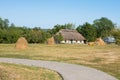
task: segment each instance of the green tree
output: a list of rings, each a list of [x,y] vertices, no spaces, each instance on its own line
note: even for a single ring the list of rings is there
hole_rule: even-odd
[[[4,19],[4,21],[1,17],[0,20],[0,43],[15,43],[19,37],[23,37],[22,36],[26,38],[29,43],[44,43],[47,39],[47,38],[51,36],[51,34],[43,31],[40,27],[29,28],[22,26],[24,27],[19,27],[14,25],[14,24],[13,22],[10,26],[9,24],[9,20],[8,19]]]
[[[16,27],[14,23],[11,23],[10,27],[13,28],[15,28]]]
[[[56,34],[54,37],[54,38],[56,42],[56,43],[60,43],[63,39],[62,35],[59,33],[60,34]]]
[[[86,39],[88,41],[94,41],[96,38],[96,34],[97,36],[96,32],[96,28],[90,24],[86,22],[85,24],[81,25],[80,24],[77,28],[77,31],[83,35]]]
[[[23,37],[24,36],[26,38],[29,43],[44,43],[47,39],[47,38],[46,34],[47,36],[46,32],[45,32],[41,30],[35,29],[27,29],[25,30],[24,31]]]
[[[0,19],[0,28],[3,29],[7,29],[9,26],[9,20],[8,19],[4,19],[4,21],[1,17]]]
[[[4,32],[0,27],[0,43],[4,42],[3,41],[3,38]]]
[[[8,43],[8,38],[9,40],[8,34],[8,30],[4,29],[1,29],[0,32],[0,43]]]
[[[112,34],[116,40],[116,43],[120,45],[120,29],[114,29],[112,32]]]
[[[0,29],[3,29],[3,21],[1,17],[0,20]]]
[[[64,27],[64,29],[75,29],[75,25],[71,23],[70,23],[63,25]]]
[[[14,28],[9,28],[8,32],[8,36],[9,40],[8,38],[9,41],[7,42],[11,43],[15,43],[20,36],[21,38],[23,31],[22,30],[16,27]]]
[[[46,32],[46,37],[48,38],[50,38],[54,35],[52,35],[53,33],[51,29],[48,29]]]
[[[53,29],[51,31],[52,33],[50,34],[54,35],[61,29],[74,29],[75,27],[75,25],[71,23],[67,23],[69,24],[59,25],[60,24],[55,25]]]
[[[0,30],[0,34],[1,32],[0,37],[0,43],[15,43],[20,36],[21,36],[20,31],[19,29],[11,28],[7,29],[4,29]]]
[[[42,29],[39,27],[34,27],[33,30],[38,31]]]
[[[52,35],[55,35],[60,29],[64,29],[64,26],[62,25],[57,24],[57,26],[56,24],[52,30]]]
[[[4,21],[4,27],[6,30],[9,26],[9,20],[8,19],[4,19],[3,23]]]
[[[94,22],[93,26],[97,28],[97,37],[102,37],[103,38],[108,36],[112,34],[110,33],[111,31],[112,30],[115,28],[115,24],[113,24],[113,22],[107,18],[103,17],[102,18],[94,20]]]

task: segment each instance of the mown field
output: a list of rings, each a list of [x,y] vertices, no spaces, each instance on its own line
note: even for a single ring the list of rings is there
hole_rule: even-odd
[[[10,64],[4,63],[0,63],[0,80],[63,80],[61,78],[56,72],[49,70],[41,68],[35,67],[31,66],[33,67],[29,66],[20,65]]]
[[[97,69],[101,70],[108,73],[109,74],[114,76],[120,80],[120,46],[114,45],[98,46],[79,45],[75,44],[73,45],[72,43],[71,45],[67,44],[52,45],[38,44],[29,44],[29,45],[28,49],[24,50],[21,50],[15,49],[14,44],[0,44],[0,57],[20,58],[30,59],[41,60],[45,60],[54,61],[70,63],[74,64],[83,65],[96,68]]]

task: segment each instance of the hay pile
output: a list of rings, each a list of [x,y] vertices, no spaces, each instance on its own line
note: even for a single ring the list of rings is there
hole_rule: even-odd
[[[104,41],[100,38],[97,38],[95,42],[96,45],[106,45]]]
[[[95,42],[89,42],[88,45],[93,46],[95,45]]]
[[[55,43],[54,37],[52,37],[47,40],[47,44],[52,45],[56,44]]]
[[[28,48],[28,44],[27,40],[23,37],[20,37],[17,41],[15,45],[15,48],[18,49],[27,49]]]
[[[91,46],[98,45],[106,45],[106,44],[101,38],[97,38],[95,42],[90,42],[87,44]]]

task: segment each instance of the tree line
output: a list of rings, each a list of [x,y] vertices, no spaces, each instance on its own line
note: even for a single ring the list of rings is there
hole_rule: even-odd
[[[15,43],[19,37],[25,37],[29,43],[46,43],[47,39],[53,36],[57,39],[61,40],[62,39],[61,36],[55,36],[55,34],[61,29],[75,29],[85,37],[87,41],[95,41],[95,39],[99,37],[103,38],[109,36],[114,36],[116,39],[118,44],[119,42],[120,44],[120,30],[115,28],[117,27],[116,26],[112,21],[105,17],[102,17],[102,18],[94,20],[93,23],[94,24],[91,24],[87,22],[82,25],[80,25],[76,27],[74,24],[70,23],[62,25],[56,24],[58,25],[56,25],[51,29],[45,29],[47,30],[42,29],[39,27],[30,28],[26,27],[22,27],[16,26],[16,25],[12,23],[13,24],[9,24],[9,20],[8,19],[4,19],[4,21],[1,17],[0,20],[0,43]]]
[[[13,24],[9,24],[9,20],[8,19],[4,19],[4,21],[1,17],[0,19],[0,43],[15,43],[19,37],[25,37],[29,43],[44,43],[47,39],[49,36],[49,34],[47,33],[39,27],[30,28],[26,27],[21,27],[17,26],[12,23]]]
[[[102,18],[94,20],[93,23],[94,24],[87,23],[87,22],[84,24],[83,25],[79,25],[79,27],[77,27],[78,33],[79,31],[82,35],[83,33],[83,37],[84,35],[88,41],[95,41],[95,39],[99,37],[104,38],[109,36],[113,36],[111,32],[113,31],[111,30],[114,30],[116,26],[112,21],[107,18],[103,17]]]

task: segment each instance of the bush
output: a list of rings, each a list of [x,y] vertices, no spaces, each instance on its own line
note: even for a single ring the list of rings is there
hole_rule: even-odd
[[[54,38],[56,42],[56,43],[60,43],[63,39],[62,35],[60,33],[56,35],[55,34]]]
[[[116,44],[120,45],[120,29],[116,29],[112,31],[112,35],[114,36],[116,40]]]

